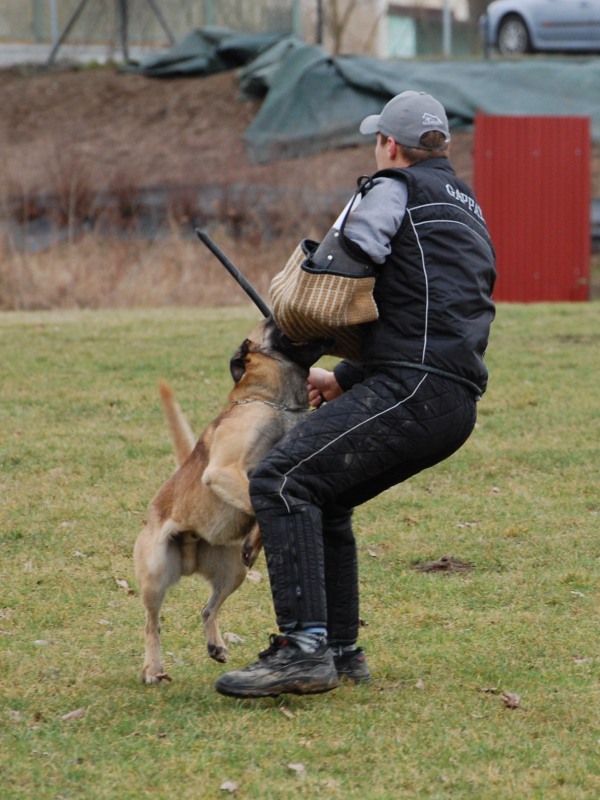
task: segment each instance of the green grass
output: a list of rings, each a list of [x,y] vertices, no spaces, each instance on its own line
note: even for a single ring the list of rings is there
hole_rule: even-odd
[[[228,358],[257,317],[245,309],[20,313],[0,314],[0,778],[3,798],[119,800],[222,798],[224,781],[237,783],[237,798],[445,798],[596,798],[600,796],[600,658],[598,653],[599,551],[599,304],[500,306],[489,350],[490,388],[480,405],[478,427],[465,447],[447,462],[382,495],[355,513],[361,564],[363,638],[375,680],[369,687],[343,687],[325,696],[239,702],[216,694],[212,685],[224,667],[206,658],[198,613],[209,593],[201,581],[185,579],[168,595],[163,611],[163,651],[174,683],[151,689],[140,685],[143,614],[139,598],[118,585],[117,579],[135,586],[131,551],[149,500],[175,466],[157,397],[156,380],[168,378],[198,433],[221,406],[229,389]],[[245,583],[222,610],[222,628],[245,639],[231,647],[231,666],[245,665],[263,648],[273,623],[263,555],[257,565],[265,580]],[[412,565],[446,555],[473,563],[471,572],[453,575],[418,573]],[[515,692],[522,698],[518,709],[506,709],[501,693]],[[66,721],[60,717],[82,707],[82,719]]]

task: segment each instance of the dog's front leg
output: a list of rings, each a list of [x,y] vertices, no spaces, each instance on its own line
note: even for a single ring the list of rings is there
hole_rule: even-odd
[[[254,515],[249,496],[249,484],[247,474],[238,464],[218,465],[209,463],[203,474],[202,481],[204,485],[208,487],[225,503],[244,512],[250,516]]]

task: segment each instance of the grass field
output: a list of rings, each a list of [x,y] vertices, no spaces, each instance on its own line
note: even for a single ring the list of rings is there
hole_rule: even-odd
[[[111,800],[219,798],[474,798],[478,800],[600,797],[600,660],[598,641],[600,583],[599,488],[600,306],[591,304],[500,306],[489,350],[490,388],[480,405],[478,426],[468,444],[448,462],[382,495],[355,513],[361,568],[363,637],[374,679],[370,686],[343,686],[328,695],[239,702],[216,694],[212,684],[225,667],[207,659],[198,614],[209,592],[200,581],[186,579],[169,593],[163,611],[163,646],[173,683],[150,689],[140,683],[143,614],[133,575],[132,548],[148,502],[175,465],[157,397],[157,379],[169,379],[197,432],[217,413],[229,388],[228,358],[257,317],[247,308],[7,313],[0,315],[1,406],[0,411],[0,788],[3,800]],[[256,564],[263,581],[246,581],[222,611],[222,628],[243,638],[230,647],[232,667],[246,665],[264,647],[273,623],[263,555]],[[414,564],[450,555],[473,565],[470,571],[454,575],[417,571]]]

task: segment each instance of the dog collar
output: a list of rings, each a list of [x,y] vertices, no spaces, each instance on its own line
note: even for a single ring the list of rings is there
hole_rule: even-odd
[[[308,410],[304,407],[290,408],[286,407],[286,406],[269,401],[259,398],[249,398],[243,400],[237,401],[233,401],[230,406],[249,404],[247,403],[259,402],[267,405],[276,409],[285,411],[293,413],[297,413]]]

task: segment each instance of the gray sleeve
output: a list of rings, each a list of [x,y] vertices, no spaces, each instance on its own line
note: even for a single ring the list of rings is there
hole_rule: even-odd
[[[407,185],[403,180],[392,178],[378,178],[373,186],[349,214],[344,230],[345,236],[357,245],[377,264],[382,264],[391,251],[391,240],[397,232],[404,218],[408,197]]]

